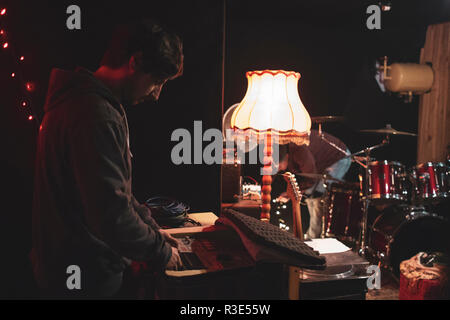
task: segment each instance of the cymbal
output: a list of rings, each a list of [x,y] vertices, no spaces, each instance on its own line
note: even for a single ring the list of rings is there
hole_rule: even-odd
[[[417,134],[407,132],[399,131],[393,128],[388,124],[385,128],[377,129],[372,129],[360,130],[360,132],[373,133],[383,134],[388,135],[398,135],[413,136],[417,136]]]
[[[334,122],[341,122],[345,121],[345,117],[341,116],[320,116],[316,117],[312,117],[311,120],[313,123],[317,123]]]
[[[311,179],[318,180],[324,179],[324,180],[342,183],[345,183],[345,181],[337,178],[335,178],[327,174],[323,174],[307,173],[296,173],[296,175]]]

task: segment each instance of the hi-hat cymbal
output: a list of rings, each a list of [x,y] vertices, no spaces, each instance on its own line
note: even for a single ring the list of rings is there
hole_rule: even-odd
[[[312,117],[311,120],[314,123],[319,123],[336,122],[343,122],[345,121],[345,117],[341,116],[320,116],[316,117]]]
[[[388,124],[385,128],[377,129],[372,129],[360,130],[360,132],[373,133],[375,133],[387,135],[398,135],[413,136],[417,136],[417,134],[411,133],[409,132],[399,131],[393,128]]]

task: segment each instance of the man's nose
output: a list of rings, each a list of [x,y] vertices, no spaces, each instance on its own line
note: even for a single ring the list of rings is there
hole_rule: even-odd
[[[152,91],[152,96],[155,101],[158,100],[162,89],[162,85],[157,87]]]

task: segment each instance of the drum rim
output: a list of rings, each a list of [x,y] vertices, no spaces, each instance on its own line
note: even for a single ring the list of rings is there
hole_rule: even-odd
[[[403,226],[407,223],[410,222],[426,218],[437,218],[437,219],[450,224],[450,222],[443,217],[434,213],[427,211],[422,207],[417,207],[417,210],[410,210],[408,214],[403,215],[404,219],[393,231],[390,235],[386,234],[383,230],[375,227],[381,218],[389,213],[387,212],[380,214],[373,222],[370,226],[369,238],[368,240],[369,250],[373,255],[377,257],[382,264],[386,267],[392,268],[390,259],[391,257],[392,246],[395,242],[395,237]],[[374,248],[373,243],[373,233],[377,233],[384,238],[386,242],[384,245],[385,250],[381,252],[380,248]],[[415,215],[410,215],[414,212],[422,213],[423,214]],[[379,257],[383,253],[383,258]]]
[[[441,167],[450,168],[450,167],[443,162],[435,162],[430,161],[426,162],[420,163],[414,166],[414,168],[423,168],[425,166],[430,167]]]
[[[368,198],[374,200],[392,200],[405,201],[407,200],[407,196],[399,194],[392,194],[386,193],[388,194],[382,194],[378,193],[376,194],[372,194],[368,195]]]
[[[426,196],[426,197],[419,193],[419,197],[424,200],[436,200],[450,197],[450,193],[448,192],[440,192],[438,193],[429,195],[431,196]]]
[[[405,220],[402,221],[394,230],[391,236],[384,233],[382,234],[386,237],[393,238],[398,232],[399,228],[404,224],[408,222],[417,220],[423,218],[427,218],[431,217],[433,218],[437,218],[443,221],[447,220],[443,217],[434,213],[428,211],[423,207],[417,207],[417,210],[411,210],[408,214],[404,215]],[[379,229],[374,228],[377,223],[381,218],[390,213],[386,212],[381,214],[376,218],[372,224],[370,229],[373,231],[374,229],[379,230]],[[410,214],[415,212],[420,213],[422,214],[416,215],[412,215]]]
[[[393,160],[379,160],[375,161],[369,162],[369,165],[375,165],[380,164],[389,165],[393,165],[405,168],[405,164],[404,166],[401,162]]]

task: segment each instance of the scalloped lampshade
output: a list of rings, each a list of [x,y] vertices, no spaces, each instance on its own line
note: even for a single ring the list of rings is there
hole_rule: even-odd
[[[252,71],[245,73],[248,80],[248,88],[243,100],[236,108],[231,118],[231,127],[237,134],[241,133],[245,136],[250,136],[254,135],[258,136],[270,133],[278,136],[280,145],[291,142],[299,144],[308,143],[311,124],[311,119],[300,98],[297,87],[300,74],[296,72],[279,70],[266,70],[262,71]]]
[[[248,80],[248,88],[243,100],[236,108],[231,117],[231,126],[237,139],[252,140],[266,138],[264,142],[264,162],[262,184],[262,202],[260,219],[266,222],[270,221],[270,210],[272,174],[274,174],[272,167],[272,137],[280,144],[295,143],[299,145],[309,144],[309,136],[311,125],[311,119],[300,98],[297,87],[300,74],[296,72],[280,70],[265,70],[261,71],[252,71],[245,73]]]

